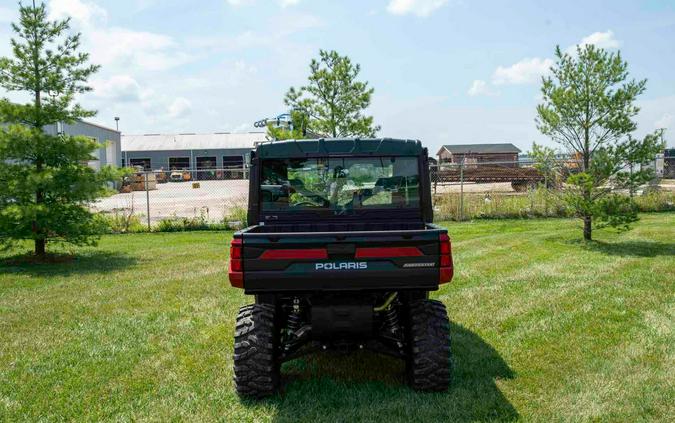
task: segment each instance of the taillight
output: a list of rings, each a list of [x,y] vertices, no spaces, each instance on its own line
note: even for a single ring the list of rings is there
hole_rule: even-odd
[[[355,258],[381,258],[404,257],[416,257],[425,255],[417,248],[415,247],[374,247],[370,248],[356,248]]]
[[[277,250],[266,250],[259,258],[262,260],[282,260],[305,259],[328,259],[327,249],[279,249]]]
[[[440,261],[439,284],[447,283],[451,281],[453,277],[453,265],[451,251],[451,246],[449,236],[444,233],[439,235],[440,249],[439,253],[440,257]]]
[[[243,280],[242,257],[242,239],[232,239],[230,246],[230,253],[229,270],[228,275],[231,285],[238,288],[243,288]]]

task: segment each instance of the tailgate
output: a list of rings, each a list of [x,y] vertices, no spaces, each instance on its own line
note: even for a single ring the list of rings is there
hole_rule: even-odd
[[[431,227],[421,230],[344,232],[272,233],[239,233],[243,242],[242,265],[246,293],[328,290],[436,290],[439,283],[439,235],[447,233],[443,228]]]

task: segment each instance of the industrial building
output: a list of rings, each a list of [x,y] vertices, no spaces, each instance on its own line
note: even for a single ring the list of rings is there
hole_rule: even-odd
[[[55,124],[45,126],[44,131],[49,134],[54,135],[61,133],[73,136],[86,136],[104,145],[93,153],[96,159],[89,162],[89,166],[97,170],[106,165],[121,166],[121,137],[119,131],[86,121],[76,121],[70,124],[60,122]]]
[[[455,163],[476,164],[500,162],[512,162],[515,167],[518,160],[518,154],[522,151],[511,143],[497,143],[495,144],[469,144],[443,145],[438,152],[439,163]]]
[[[141,167],[145,170],[168,170],[166,171],[193,169],[200,170],[236,168],[244,168],[250,161],[250,154],[257,144],[266,141],[266,132],[229,133],[225,132],[219,133],[202,133],[125,135],[122,136],[122,146],[124,166]]]

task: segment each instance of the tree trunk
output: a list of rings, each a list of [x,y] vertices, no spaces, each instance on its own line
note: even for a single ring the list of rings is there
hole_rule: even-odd
[[[592,217],[589,215],[585,216],[584,215],[583,222],[584,220],[583,236],[585,240],[590,241],[592,240]]]
[[[39,64],[39,53],[37,45],[34,45],[33,52],[33,58],[34,74],[36,85],[34,96],[34,105],[36,109],[36,119],[34,125],[35,128],[41,131],[43,130],[42,122],[41,95],[41,84]],[[46,239],[35,237],[35,243],[34,252],[37,257],[44,257],[46,254]],[[42,152],[38,152],[38,155],[35,160],[36,172],[39,176],[43,169],[43,163]],[[35,197],[35,203],[37,207],[42,204],[44,200],[44,193],[39,185]],[[34,234],[40,234],[42,230],[39,225],[37,218],[32,223],[32,230]],[[35,15],[38,13],[33,0],[33,11]],[[34,34],[36,38],[37,40],[37,34]]]
[[[46,254],[46,243],[45,239],[35,239],[35,245],[34,252],[37,257],[44,257]]]

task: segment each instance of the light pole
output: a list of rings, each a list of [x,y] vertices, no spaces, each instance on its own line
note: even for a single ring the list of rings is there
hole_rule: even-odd
[[[116,129],[119,133],[119,122],[120,118],[116,116],[115,118],[114,116],[114,119],[116,123]]]

